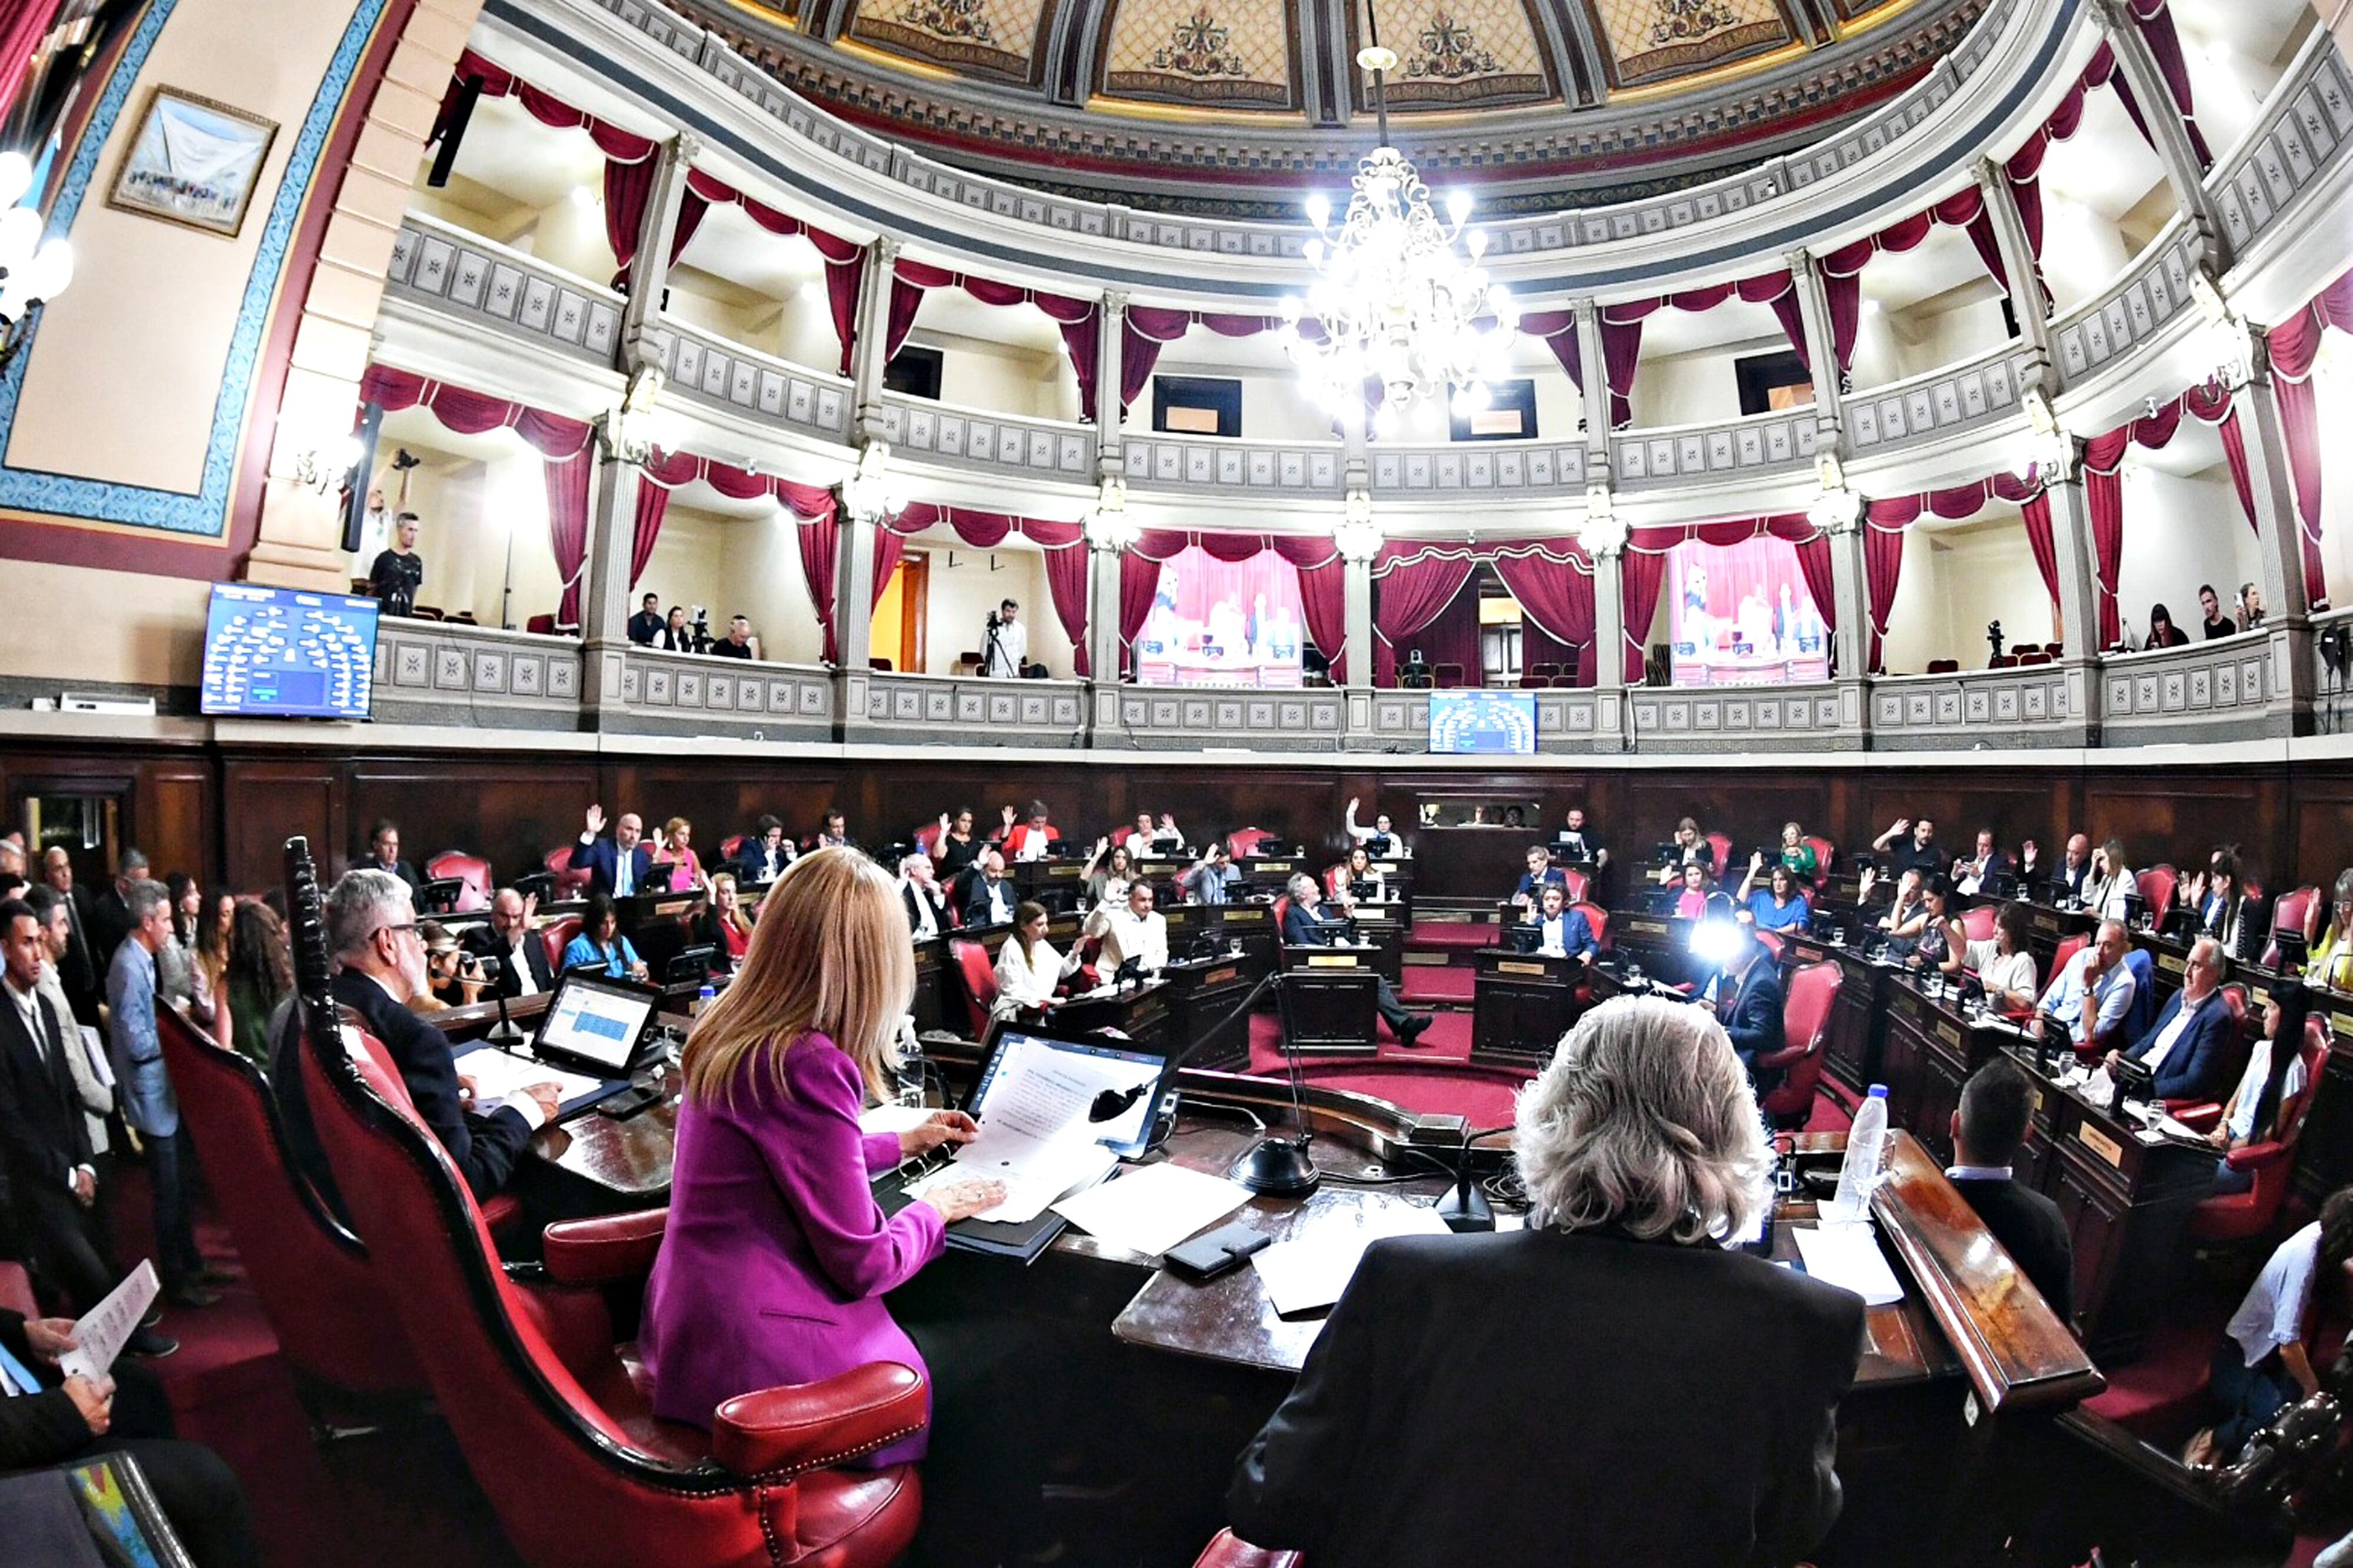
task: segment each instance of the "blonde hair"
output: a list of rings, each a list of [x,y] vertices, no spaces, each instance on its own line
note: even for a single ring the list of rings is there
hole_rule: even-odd
[[[722,871],[712,874],[710,879],[712,889],[712,908],[718,918],[747,936],[751,932],[754,923],[748,917],[740,900],[740,889],[733,873]],[[722,914],[717,911],[717,893],[723,885],[730,890],[739,892],[739,900],[732,911]]]
[[[681,1057],[687,1094],[733,1105],[734,1091],[765,1065],[779,1095],[786,1094],[783,1058],[807,1034],[824,1034],[856,1064],[871,1093],[881,1097],[897,1065],[896,1031],[913,995],[915,971],[902,911],[889,873],[860,850],[837,847],[804,856],[786,869],[763,900],[762,918],[754,923],[742,968],[727,991],[695,1022]]]
[[[666,822],[663,828],[663,836],[666,840],[674,839],[676,835],[682,829],[691,833],[691,825],[689,820],[679,816],[674,816]]]
[[[1620,1227],[1636,1237],[1687,1243],[1747,1235],[1770,1201],[1771,1156],[1753,1089],[1722,1026],[1699,1008],[1654,997],[1620,997],[1590,1011],[1571,1031],[1543,1074],[1519,1095],[1515,1116],[1515,1158],[1532,1205],[1531,1223],[1567,1230]]]

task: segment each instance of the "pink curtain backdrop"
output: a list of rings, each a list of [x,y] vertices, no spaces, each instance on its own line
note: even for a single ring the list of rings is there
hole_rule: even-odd
[[[1295,569],[1308,640],[1327,662],[1332,682],[1343,685],[1346,679],[1345,616],[1345,564],[1330,539],[1317,536],[1271,535],[1268,546]]]
[[[1082,420],[1091,422],[1095,418],[1100,307],[1096,302],[978,278],[903,258],[895,262],[886,331],[886,359],[900,350],[912,328],[924,293],[938,288],[958,287],[979,302],[995,308],[1031,304],[1057,324],[1077,377]]]
[[[839,346],[839,374],[849,375],[852,371],[853,337],[857,299],[863,274],[864,248],[756,201],[730,185],[699,170],[690,170],[670,254],[673,261],[683,250],[710,205],[737,204],[763,230],[781,237],[802,236],[811,243],[824,261],[829,318]]]
[[[1123,320],[1120,399],[1124,412],[1148,384],[1163,346],[1198,326],[1227,338],[1240,338],[1276,330],[1282,325],[1275,318],[1192,311],[1166,308],[1130,305]]]
[[[1467,552],[1457,553],[1426,542],[1399,540],[1385,542],[1373,563],[1375,647],[1374,656],[1375,685],[1394,687],[1398,643],[1428,628],[1455,598],[1471,577],[1474,564]]]
[[[2308,597],[2316,603],[2326,599],[2319,551],[2322,523],[2322,440],[2312,376],[2326,327],[2353,331],[2353,272],[2347,273],[2324,289],[2306,307],[2266,332],[2274,388],[2295,493]]]
[[[1757,535],[1729,545],[1708,545],[1688,540],[1670,552],[1667,580],[1675,589],[1669,639],[1673,642],[1700,641],[1702,628],[1686,620],[1691,609],[1686,586],[1694,566],[1704,571],[1706,588],[1701,607],[1711,619],[1737,626],[1740,609],[1753,588],[1762,588],[1767,611],[1778,609],[1778,588],[1785,584],[1792,589],[1793,608],[1810,608],[1810,584],[1806,584],[1794,543],[1767,535]],[[1803,588],[1809,604],[1796,606],[1796,591]],[[1830,619],[1814,611],[1827,633]]]
[[[1738,544],[1761,534],[1799,546],[1799,564],[1808,574],[1809,592],[1817,592],[1804,546],[1820,536],[1820,530],[1803,515],[1788,514],[1766,517],[1723,520],[1634,529],[1620,557],[1621,606],[1624,621],[1624,680],[1636,685],[1642,679],[1645,642],[1667,570],[1669,554],[1679,545],[1693,541],[1720,547]],[[1831,610],[1820,611],[1826,627],[1834,625]],[[1828,562],[1826,548],[1820,560],[1826,572]]]
[[[559,625],[576,627],[586,539],[589,477],[595,463],[589,423],[454,386],[388,366],[371,363],[361,379],[360,400],[389,412],[424,405],[444,426],[465,435],[510,426],[543,458],[551,546],[563,586],[557,615]]]
[[[1284,557],[1267,548],[1265,536],[1201,534],[1190,547],[1155,565],[1154,599],[1137,636],[1141,645],[1158,645],[1157,659],[1173,660],[1214,640],[1231,657],[1279,639],[1269,635],[1287,625],[1294,661],[1308,641],[1297,572]]]

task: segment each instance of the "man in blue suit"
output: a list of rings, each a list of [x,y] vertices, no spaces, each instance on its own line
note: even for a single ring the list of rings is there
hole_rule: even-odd
[[[195,1178],[192,1148],[164,1064],[157,1034],[155,952],[173,938],[170,900],[164,884],[143,878],[131,882],[122,898],[132,924],[108,968],[109,1051],[123,1120],[144,1139],[149,1159],[158,1267],[166,1297],[176,1304],[193,1308],[214,1305],[220,1297],[204,1287],[212,1279],[194,1236],[191,1185]]]
[[[1281,938],[1285,946],[1334,946],[1334,935],[1316,910],[1322,897],[1314,877],[1299,872],[1291,878],[1288,887],[1289,906],[1282,917]],[[1413,1047],[1433,1021],[1434,1015],[1407,1010],[1385,975],[1377,978],[1377,1009],[1381,1019],[1388,1024],[1402,1047]]]
[[[1532,919],[1537,909],[1543,890],[1550,887],[1567,888],[1564,872],[1551,866],[1548,851],[1541,845],[1530,846],[1525,853],[1527,869],[1520,876],[1510,901],[1514,907],[1521,910],[1523,919]]]
[[[1745,931],[1738,932],[1738,944],[1719,983],[1715,1009],[1738,1057],[1760,1096],[1778,1083],[1778,1072],[1760,1073],[1757,1061],[1781,1050],[1785,1043],[1782,988],[1778,966],[1762,943]]]
[[[1557,882],[1548,882],[1543,885],[1539,907],[1528,922],[1538,929],[1538,949],[1541,952],[1591,961],[1598,953],[1598,941],[1582,911],[1567,906],[1565,886]]]
[[[2236,1023],[2220,990],[2226,963],[2218,941],[2203,936],[2193,944],[2186,963],[2183,989],[2171,999],[2153,1027],[2126,1051],[2109,1053],[2112,1071],[2121,1057],[2146,1066],[2153,1075],[2152,1095],[2164,1100],[2219,1100],[2226,1090],[2235,1068]]]
[[[642,845],[643,825],[636,814],[625,813],[617,821],[612,840],[600,839],[606,819],[600,805],[592,805],[586,813],[585,830],[568,860],[570,868],[590,872],[590,890],[620,900],[648,889],[651,865],[650,852]]]

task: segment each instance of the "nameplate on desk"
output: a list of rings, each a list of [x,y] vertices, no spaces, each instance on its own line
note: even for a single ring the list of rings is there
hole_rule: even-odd
[[[659,900],[652,905],[649,912],[655,918],[674,918],[684,914],[694,909],[700,902],[701,895],[697,893],[679,898]]]
[[[1075,879],[1082,873],[1084,867],[1076,861],[1058,861],[1046,864],[1045,871],[1048,878],[1066,879]]]
[[[2032,918],[2033,929],[2055,933],[2061,929],[2059,921],[2055,915],[2037,911]]]
[[[1224,908],[1223,923],[1228,924],[1262,922],[1266,918],[1267,910],[1261,907],[1228,905]]]
[[[1957,1051],[1962,1049],[1963,1038],[1962,1032],[1958,1026],[1940,1019],[1934,1026],[1936,1037]]]
[[[1285,873],[1293,871],[1295,868],[1295,863],[1289,860],[1261,859],[1252,863],[1252,870],[1270,873]]]
[[[1664,921],[1636,919],[1627,921],[1628,931],[1645,935],[1663,937],[1669,933],[1670,928]]]
[[[2328,1017],[2331,1027],[2338,1035],[2353,1037],[2353,1016],[2343,1013],[2331,1013]]]
[[[2173,974],[2183,974],[2186,970],[2186,959],[2168,952],[2160,952],[2156,958],[2157,966],[2161,970]]]
[[[1500,973],[1542,977],[1548,973],[1545,964],[1509,961],[1498,961],[1495,966],[1496,973]]]
[[[1205,987],[1213,986],[1232,983],[1241,976],[1238,967],[1229,965],[1204,972],[1199,984]]]
[[[2123,1149],[2120,1143],[2089,1124],[2078,1127],[2077,1139],[2085,1146],[2099,1155],[2113,1167],[2121,1167]]]
[[[2247,990],[2253,1005],[2257,1009],[2267,1007],[2272,1000],[2268,990],[2261,986],[2250,985]]]
[[[1306,966],[1313,968],[1354,968],[1358,966],[1358,961],[1354,953],[1341,954],[1311,954],[1306,960]]]

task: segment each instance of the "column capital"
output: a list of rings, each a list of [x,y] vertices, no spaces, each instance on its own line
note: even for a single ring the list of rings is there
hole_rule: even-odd
[[[690,163],[705,150],[705,143],[690,131],[681,129],[668,143],[675,159],[681,163]]]
[[[1107,317],[1120,318],[1124,316],[1131,300],[1131,296],[1124,290],[1111,290],[1105,292],[1102,299],[1102,310]]]

